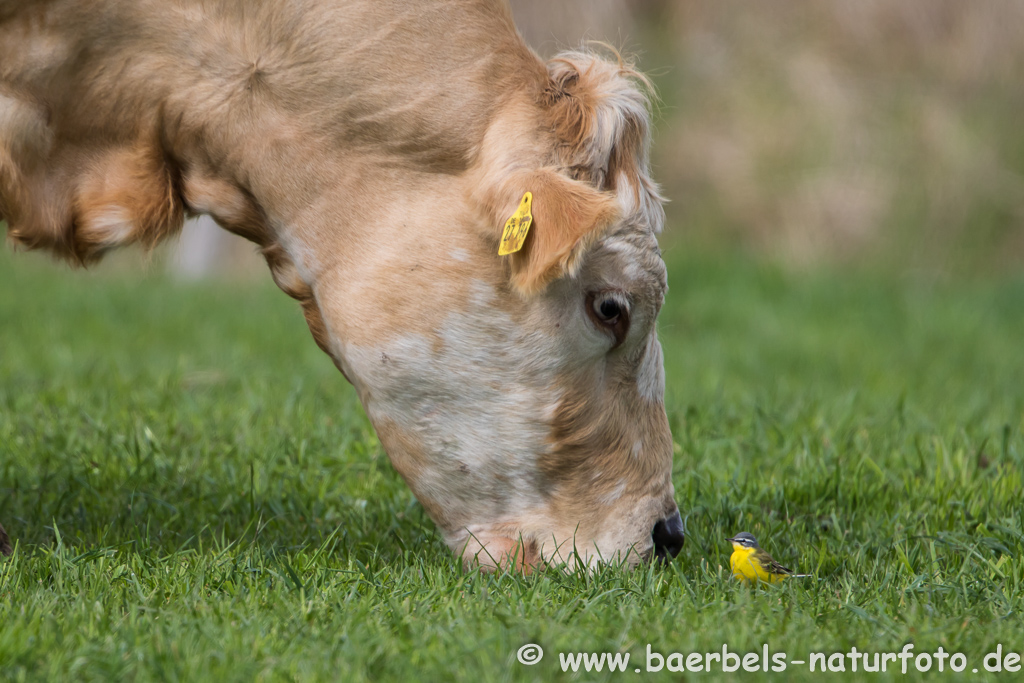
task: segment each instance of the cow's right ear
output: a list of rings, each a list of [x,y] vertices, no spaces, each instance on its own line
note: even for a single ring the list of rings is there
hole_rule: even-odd
[[[525,193],[531,193],[532,222],[520,249],[504,257],[510,260],[511,285],[521,294],[529,296],[541,291],[555,278],[574,274],[586,249],[605,233],[619,215],[619,206],[613,194],[600,191],[588,184],[571,179],[552,169],[539,169],[514,174],[503,183],[492,203],[492,217],[495,234],[499,237],[507,220],[515,214]]]

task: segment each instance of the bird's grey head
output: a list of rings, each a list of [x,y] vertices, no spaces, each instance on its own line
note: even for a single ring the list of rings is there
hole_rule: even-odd
[[[750,532],[741,532],[730,538],[725,539],[727,540],[736,543],[744,547],[751,548],[759,547],[756,539]]]

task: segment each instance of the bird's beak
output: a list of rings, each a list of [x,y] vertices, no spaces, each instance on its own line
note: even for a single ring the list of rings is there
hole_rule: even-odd
[[[733,538],[726,538],[725,540],[729,541],[730,542],[735,542],[735,539]]]

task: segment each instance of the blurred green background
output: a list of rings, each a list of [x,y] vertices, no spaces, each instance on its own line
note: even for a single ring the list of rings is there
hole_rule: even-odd
[[[678,9],[670,24],[682,39],[674,41],[677,74],[662,87],[669,105],[658,149],[678,151],[660,158],[667,187],[681,205],[674,222],[714,239],[727,239],[795,261],[876,259],[892,267],[938,271],[1013,268],[1024,255],[1024,129],[1021,125],[1024,7],[1019,3],[908,2],[746,3],[719,2]]]

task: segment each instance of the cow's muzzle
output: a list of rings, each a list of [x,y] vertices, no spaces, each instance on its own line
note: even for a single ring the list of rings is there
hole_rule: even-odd
[[[678,508],[674,513],[658,521],[652,531],[652,537],[655,557],[662,562],[668,562],[680,552],[683,546],[685,538],[685,530]]]

